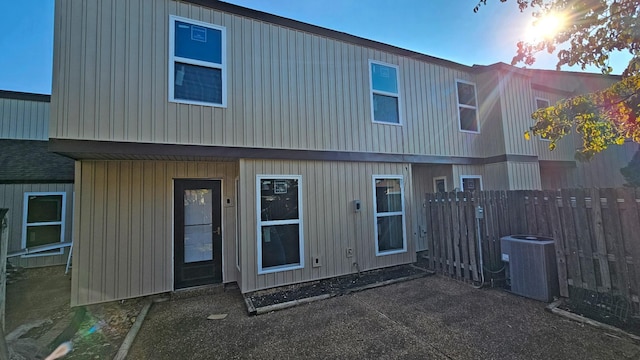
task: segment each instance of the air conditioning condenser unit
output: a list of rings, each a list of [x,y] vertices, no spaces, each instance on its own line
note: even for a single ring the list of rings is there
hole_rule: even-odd
[[[505,262],[507,280],[510,280],[511,292],[526,297],[546,302],[551,302],[554,296],[558,296],[559,290],[555,252],[554,239],[545,237],[526,235],[513,235],[501,237],[501,258]]]

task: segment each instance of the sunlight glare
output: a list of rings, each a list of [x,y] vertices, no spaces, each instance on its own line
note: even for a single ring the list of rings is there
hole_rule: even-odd
[[[550,13],[533,21],[526,30],[526,35],[525,40],[528,42],[537,42],[553,38],[564,26],[564,18],[562,15],[555,13]]]

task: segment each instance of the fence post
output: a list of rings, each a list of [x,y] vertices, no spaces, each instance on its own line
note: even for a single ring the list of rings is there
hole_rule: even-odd
[[[609,292],[612,290],[611,277],[608,260],[606,243],[603,224],[601,198],[600,191],[597,188],[591,189],[592,219],[596,247],[594,252],[599,264],[599,269],[602,286],[605,292]]]
[[[548,198],[547,207],[549,214],[549,222],[550,232],[554,240],[558,277],[559,282],[560,296],[567,298],[569,297],[568,278],[568,271],[566,247],[564,237],[561,214],[563,210],[563,204],[561,200],[561,191],[545,191],[545,195]]]
[[[6,288],[6,266],[8,242],[8,209],[0,209],[0,357],[4,359],[8,359],[9,355],[4,333],[5,321],[5,310]]]

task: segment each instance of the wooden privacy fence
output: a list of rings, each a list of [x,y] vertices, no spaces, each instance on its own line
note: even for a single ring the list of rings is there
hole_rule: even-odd
[[[554,238],[561,296],[569,297],[569,286],[623,297],[634,303],[637,310],[640,298],[640,189],[620,188],[616,189],[565,189],[557,191],[486,191],[474,193],[448,193],[426,194],[427,248],[429,265],[432,269],[463,280],[476,282],[481,280],[480,253],[477,236],[480,235],[485,279],[504,278],[500,247],[500,238],[507,235],[520,234],[544,236]],[[477,220],[475,215],[477,206],[482,207],[484,218]]]

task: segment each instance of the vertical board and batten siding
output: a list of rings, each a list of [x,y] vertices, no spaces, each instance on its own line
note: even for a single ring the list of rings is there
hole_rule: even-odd
[[[139,161],[76,161],[76,210],[74,220],[74,247],[71,306],[123,299],[173,290],[173,179],[222,179],[222,198],[235,199],[235,179],[238,173],[238,163]],[[222,212],[223,224],[223,282],[232,282],[237,278],[237,269],[235,265],[235,244],[236,218],[235,207],[224,207]]]
[[[241,261],[243,265],[241,291],[246,292],[277,286],[332,277],[357,272],[356,261],[362,271],[389,266],[410,263],[415,260],[415,249],[411,234],[412,208],[411,169],[409,164],[286,161],[268,160],[242,160],[240,162],[240,193],[242,228],[242,238]],[[256,175],[302,175],[302,192],[304,251],[304,268],[258,275],[257,262]],[[403,253],[377,257],[375,253],[374,220],[373,175],[402,175],[404,179],[405,203],[405,218],[407,251]],[[357,213],[353,211],[353,200],[361,200],[362,210]],[[312,257],[319,257],[322,267],[312,267]],[[347,259],[345,250],[349,247],[353,248],[354,256]]]
[[[566,188],[577,187],[576,176],[576,168],[568,167],[545,166],[541,163],[540,168],[541,188],[544,190],[554,190]]]
[[[503,128],[505,139],[505,149],[507,154],[528,155],[537,155],[537,146],[536,142],[529,141],[524,138],[524,132],[528,130],[532,124],[531,115],[534,110],[534,96],[531,87],[530,79],[528,77],[512,72],[501,73],[501,99]]]
[[[460,176],[482,176],[482,185],[483,189],[487,186],[485,183],[485,177],[484,175],[485,171],[485,167],[482,165],[452,165],[453,180],[454,188],[447,190],[454,191],[461,191]]]
[[[486,71],[476,75],[477,83],[476,85],[478,98],[480,122],[482,136],[480,136],[482,152],[478,154],[487,157],[501,155],[506,153],[505,144],[505,134],[503,130],[504,125],[502,119],[501,98],[499,82],[499,74],[495,71]]]
[[[517,162],[509,161],[507,162],[492,163],[483,165],[454,165],[453,170],[456,183],[455,188],[460,192],[460,176],[473,176],[478,175],[482,177],[482,190],[536,190],[541,188],[539,166],[537,162]]]
[[[495,163],[487,164],[484,166],[483,187],[484,190],[506,190],[510,189],[509,174],[509,166],[507,162],[501,162],[499,163]]]
[[[54,70],[52,116],[50,134],[52,138],[300,149],[473,156],[483,153],[483,137],[493,139],[492,129],[484,127],[485,107],[480,105],[482,135],[459,132],[455,83],[459,79],[475,82],[475,76],[461,70],[461,66],[429,63],[329,38],[191,4],[166,0],[119,0],[107,2],[58,0],[56,4]],[[169,14],[224,26],[227,30],[227,109],[168,102],[168,38]],[[401,126],[372,123],[369,72],[369,59],[399,65]]]
[[[628,142],[620,146],[610,146],[600,154],[596,154],[589,162],[576,162],[576,170],[575,168],[577,186],[586,188],[591,187],[619,187],[625,185],[626,181],[620,172],[620,169],[627,166],[640,146],[636,143]]]
[[[536,143],[538,148],[538,156],[540,160],[569,161],[573,161],[576,147],[580,145],[575,143],[575,133],[573,131],[557,142],[556,147],[553,151],[549,150],[549,146],[550,142],[537,137],[532,137],[531,141]],[[534,105],[533,110],[536,111],[536,98],[548,100],[551,106],[564,98],[563,96],[548,92],[535,89],[533,89],[533,97],[531,100]],[[534,120],[530,118],[530,126],[534,124]]]
[[[574,187],[586,188],[595,187],[601,188],[612,187],[619,187],[625,185],[628,181],[621,175],[620,169],[627,166],[638,149],[638,144],[629,142],[619,146],[611,146],[601,153],[595,155],[590,161],[585,162],[575,161],[576,166],[568,168],[561,167],[547,166],[543,163],[540,164],[540,171],[543,189],[556,189]]]
[[[509,175],[509,190],[541,190],[540,168],[538,162],[507,162],[507,167]]]
[[[16,99],[0,98],[0,139],[35,140],[48,140],[48,135],[50,104],[46,102]]]
[[[24,195],[25,192],[66,192],[66,201],[65,228],[64,241],[71,241],[72,228],[73,200],[74,184],[0,184],[0,208],[9,208],[9,239],[8,252],[15,251],[22,249],[22,231],[23,227]],[[25,267],[35,267],[66,264],[69,248],[64,248],[64,254],[32,257],[13,257],[9,259],[12,264]]]

